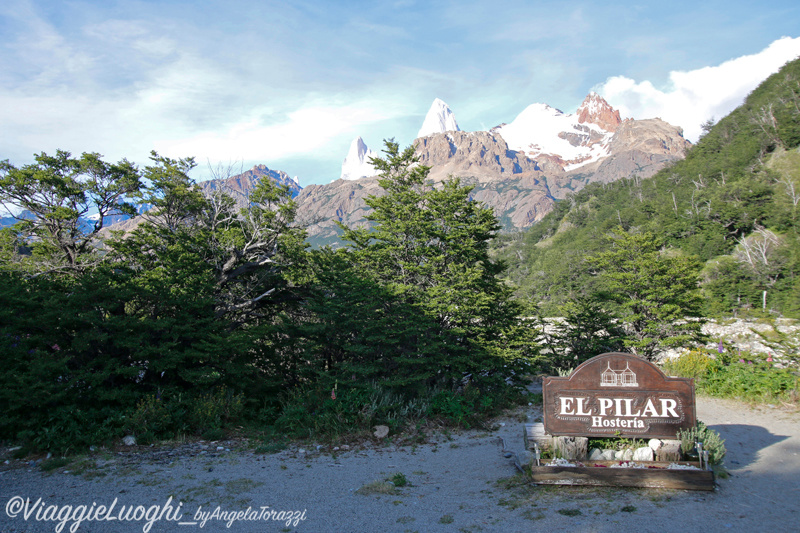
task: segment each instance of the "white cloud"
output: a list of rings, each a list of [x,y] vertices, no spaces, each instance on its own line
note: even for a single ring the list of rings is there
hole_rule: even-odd
[[[279,123],[268,123],[257,118],[260,114],[257,110],[251,116],[226,127],[207,131],[187,138],[156,140],[156,150],[166,155],[176,157],[195,154],[213,161],[238,160],[269,160],[289,157],[322,149],[340,135],[352,136],[361,126],[383,120],[396,118],[390,106],[376,102],[355,102],[348,105],[322,104],[305,107],[289,113],[284,121]]]
[[[657,117],[683,128],[685,137],[695,143],[701,132],[701,124],[712,117],[719,120],[742,103],[748,94],[770,75],[778,70],[787,62],[800,56],[800,38],[784,37],[774,42],[758,54],[743,56],[723,63],[717,66],[707,67],[691,71],[674,71],[670,73],[670,86],[663,90],[656,87],[649,81],[638,81],[622,76],[610,78],[596,90],[613,106],[619,109],[624,116],[640,119]]]

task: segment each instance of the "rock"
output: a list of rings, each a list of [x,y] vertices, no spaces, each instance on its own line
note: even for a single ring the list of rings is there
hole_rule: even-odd
[[[617,450],[619,451],[615,451],[614,458],[616,460],[622,460],[622,459],[624,455],[624,450]]]
[[[341,448],[343,450],[349,450],[350,448],[350,446],[348,445],[342,445]]]
[[[374,436],[377,438],[381,439],[386,437],[389,433],[389,427],[384,425],[380,425],[375,427]]]
[[[610,449],[605,449],[607,450],[603,450],[601,457],[602,460],[607,460],[609,461],[614,460],[615,456],[615,451]]]
[[[598,448],[592,448],[589,453],[589,461],[603,460],[603,451]]]
[[[660,448],[656,452],[656,460],[661,461],[670,462],[679,461],[681,457],[680,446],[681,442],[678,440],[663,440]]]
[[[631,461],[633,458],[634,453],[633,449],[629,448],[628,448],[623,451],[622,461]]]
[[[576,112],[578,116],[578,123],[590,123],[595,124],[607,131],[615,132],[622,122],[619,111],[612,108],[607,101],[594,92],[590,92]]]
[[[657,439],[650,439],[648,443],[648,445],[655,453],[660,448],[662,444],[661,440]]]
[[[648,446],[646,447],[642,447],[635,450],[633,454],[632,461],[653,461],[654,457],[653,450]]]
[[[133,446],[137,445],[135,437],[132,435],[127,435],[122,439],[122,443],[126,446]]]

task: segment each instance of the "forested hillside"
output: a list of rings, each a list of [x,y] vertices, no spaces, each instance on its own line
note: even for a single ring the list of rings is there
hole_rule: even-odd
[[[648,179],[631,178],[608,184],[594,184],[558,203],[554,211],[528,231],[499,239],[495,253],[510,265],[509,276],[518,288],[518,292],[538,303],[544,314],[558,314],[562,304],[604,291],[595,263],[586,259],[611,248],[616,239],[607,237],[616,226],[632,234],[650,233],[666,253],[701,261],[702,314],[727,315],[746,309],[761,309],[793,317],[800,317],[800,239],[798,235],[798,207],[800,192],[800,60],[794,60],[752,92],[743,105],[717,123],[704,125],[706,133],[683,159]]]

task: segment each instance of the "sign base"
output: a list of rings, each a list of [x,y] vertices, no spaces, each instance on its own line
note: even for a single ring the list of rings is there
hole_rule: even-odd
[[[686,469],[666,469],[667,463],[653,463],[652,468],[612,468],[600,463],[618,464],[618,462],[606,461],[596,461],[589,464],[598,466],[532,466],[531,471],[532,481],[537,484],[554,485],[631,487],[713,491],[715,487],[714,471]]]

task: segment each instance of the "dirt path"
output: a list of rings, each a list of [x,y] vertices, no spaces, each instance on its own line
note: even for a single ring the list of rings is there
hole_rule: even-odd
[[[732,477],[720,480],[715,493],[638,489],[600,489],[532,486],[516,475],[512,461],[501,454],[497,437],[503,437],[511,449],[522,451],[523,418],[540,416],[533,409],[497,421],[496,431],[469,431],[454,435],[441,434],[418,446],[367,445],[333,451],[331,447],[294,447],[272,455],[258,455],[229,443],[196,443],[168,449],[142,448],[139,454],[101,454],[49,474],[14,460],[0,466],[0,529],[3,533],[55,531],[59,521],[35,520],[36,510],[67,513],[64,506],[109,506],[117,499],[112,515],[118,517],[122,506],[143,506],[139,513],[162,511],[171,496],[171,507],[148,531],[159,532],[194,531],[407,532],[539,531],[568,529],[574,531],[654,531],[700,529],[704,531],[800,531],[800,414],[766,406],[754,409],[736,402],[698,398],[698,418],[721,433],[729,450],[726,463]],[[137,521],[83,522],[77,531],[126,532],[147,531],[147,517]],[[43,500],[28,520],[10,517],[18,497]],[[241,511],[243,517],[227,526],[226,521],[211,517],[200,529],[204,513],[217,509],[228,515]],[[401,473],[410,484],[394,488],[382,481]],[[70,519],[63,530],[76,524]]]

